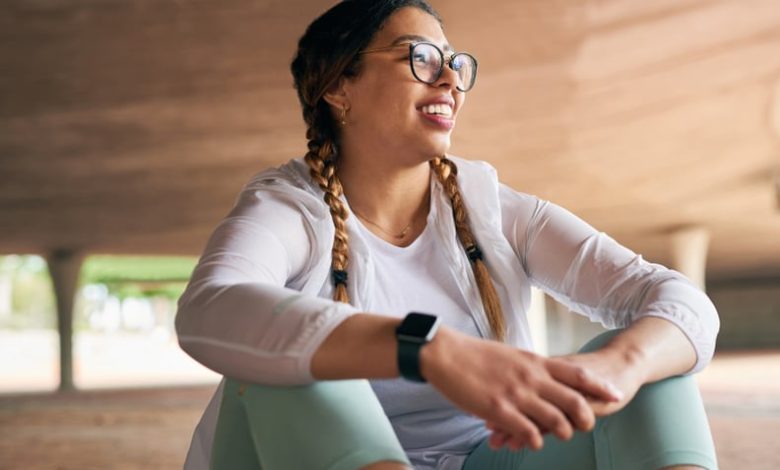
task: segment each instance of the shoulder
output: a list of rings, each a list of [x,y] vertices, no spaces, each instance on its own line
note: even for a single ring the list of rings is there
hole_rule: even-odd
[[[516,208],[520,207],[534,209],[541,209],[550,202],[542,199],[535,195],[516,190],[506,184],[500,183],[499,196],[503,208]]]
[[[327,207],[322,198],[322,193],[309,176],[309,170],[302,158],[290,160],[282,165],[266,169],[253,175],[241,190],[233,210],[248,205],[256,205],[262,201],[268,206],[274,206],[279,209],[285,207],[290,211],[297,213],[298,217],[303,216],[310,221],[321,218],[329,218]]]
[[[508,205],[535,206],[543,202],[535,196],[516,190],[501,182],[497,170],[493,165],[486,161],[455,156],[448,156],[456,165],[458,169],[459,181],[466,191],[471,190],[479,191],[484,195],[487,189],[493,194],[498,194],[499,200],[502,206]]]
[[[253,175],[241,190],[225,222],[240,220],[244,222],[259,225],[272,232],[281,240],[299,240],[308,239],[310,245],[315,241],[311,239],[311,234],[327,232],[327,227],[330,220],[329,210],[322,197],[322,193],[309,176],[307,164],[301,159],[293,159],[279,166],[266,169]]]
[[[497,180],[498,177],[496,169],[488,162],[476,159],[465,158],[460,156],[448,155],[447,158],[454,162],[458,169],[458,175],[466,178],[479,177],[488,178]]]
[[[265,169],[253,175],[245,185],[243,191],[261,190],[273,187],[283,187],[291,191],[299,190],[313,195],[317,195],[316,187],[309,176],[309,172],[308,165],[300,158],[292,159],[281,165]]]
[[[301,273],[322,249],[323,241],[319,238],[328,234],[330,217],[327,207],[308,176],[308,166],[301,160],[292,160],[282,165],[264,170],[252,176],[240,192],[230,212],[222,221],[217,230],[221,236],[231,238],[235,244],[248,247],[265,241],[271,246],[282,246],[287,254],[291,273]]]

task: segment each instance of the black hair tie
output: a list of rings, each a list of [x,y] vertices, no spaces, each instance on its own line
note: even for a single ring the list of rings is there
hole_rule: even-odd
[[[469,259],[473,263],[479,260],[483,260],[483,254],[479,248],[476,244],[470,246],[466,248],[466,253]]]
[[[348,275],[347,271],[341,270],[332,270],[332,276],[333,282],[335,286],[342,284],[346,286],[347,285]]]

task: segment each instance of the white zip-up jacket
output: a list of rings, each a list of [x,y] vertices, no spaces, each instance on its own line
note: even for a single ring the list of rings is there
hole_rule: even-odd
[[[346,220],[350,238],[349,293],[353,306],[333,301],[330,271],[334,227],[321,190],[310,178],[308,166],[300,158],[258,174],[244,187],[231,213],[216,227],[180,301],[175,323],[181,347],[196,360],[223,375],[247,382],[277,385],[305,384],[314,381],[309,368],[312,355],[331,331],[350,315],[361,311],[377,288],[371,255],[352,217]],[[609,328],[625,327],[643,316],[661,317],[680,327],[695,348],[698,360],[689,374],[701,370],[711,359],[719,326],[716,310],[706,295],[678,272],[648,262],[559,206],[513,190],[499,182],[495,170],[486,163],[450,157],[458,166],[458,180],[473,231],[499,295],[506,319],[508,343],[522,349],[533,350],[526,313],[530,304],[530,286],[536,286],[573,310]],[[434,220],[437,241],[443,245],[452,271],[482,337],[492,336],[468,258],[457,239],[449,200],[435,176],[431,178],[431,202],[442,215]],[[207,469],[222,390],[219,386],[197,428],[184,466],[188,469]]]

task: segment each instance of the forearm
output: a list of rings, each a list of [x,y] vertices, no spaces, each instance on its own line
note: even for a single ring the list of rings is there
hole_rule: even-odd
[[[638,370],[642,371],[645,383],[657,381],[671,376],[683,374],[690,371],[695,364],[697,357],[694,347],[683,332],[674,324],[661,318],[648,316],[641,318],[632,324],[612,339],[605,349],[617,355],[625,362]]]
[[[333,380],[357,378],[391,378],[399,376],[397,361],[397,345],[394,331],[402,319],[391,317],[371,314],[357,313],[346,319],[330,333],[315,352],[311,361],[311,372],[316,380]]]

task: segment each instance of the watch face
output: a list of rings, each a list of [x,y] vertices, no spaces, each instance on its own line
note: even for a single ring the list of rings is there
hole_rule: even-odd
[[[433,315],[418,313],[411,313],[406,316],[404,320],[398,328],[396,332],[399,339],[423,342],[430,341],[435,333],[439,323],[439,318]]]

